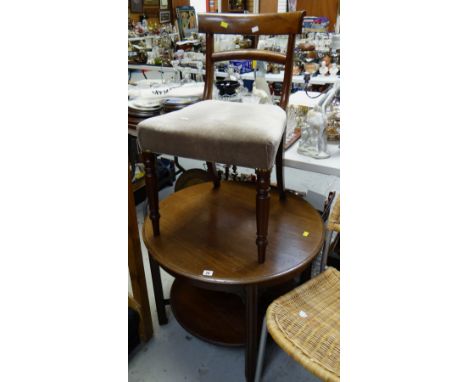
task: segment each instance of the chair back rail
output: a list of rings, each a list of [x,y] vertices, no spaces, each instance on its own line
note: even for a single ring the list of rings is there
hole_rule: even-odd
[[[247,59],[265,61],[273,62],[284,65],[286,63],[287,57],[286,55],[280,53],[267,51],[263,50],[253,49],[244,49],[240,50],[217,52],[212,54],[212,61],[215,62],[231,60],[243,59]]]
[[[285,65],[284,76],[280,101],[280,105],[285,111],[288,104],[292,79],[293,60],[295,39],[296,34],[300,33],[302,28],[302,22],[305,12],[256,14],[227,14],[203,13],[198,15],[199,32],[206,33],[206,76],[203,100],[211,99],[214,79],[214,62],[243,59],[248,59],[272,62]],[[286,55],[274,52],[264,51],[256,49],[248,49],[220,52],[214,52],[214,34],[266,35],[288,35]]]
[[[198,15],[199,32],[209,34],[230,34],[253,35],[288,35],[301,33],[302,27],[302,19],[305,11],[300,12],[276,13],[254,14],[234,14],[212,13],[202,13]]]

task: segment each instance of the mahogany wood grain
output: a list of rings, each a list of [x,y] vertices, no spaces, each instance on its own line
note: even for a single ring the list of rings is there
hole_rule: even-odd
[[[231,293],[208,290],[196,287],[182,279],[175,279],[171,289],[171,309],[175,317],[181,326],[193,335],[205,341],[222,346],[244,346],[246,341],[245,305],[239,295]]]
[[[146,280],[144,270],[139,232],[138,227],[135,204],[131,181],[130,171],[129,173],[128,182],[128,267],[131,281],[133,296],[137,303],[139,308],[138,312],[141,318],[140,330],[139,330],[142,341],[148,341],[153,335],[153,330]]]
[[[259,0],[259,13],[266,13],[277,12],[278,8],[278,0]]]
[[[205,74],[205,84],[203,96],[203,100],[208,100],[212,98],[213,85],[214,79],[214,63],[211,59],[214,52],[214,38],[213,34],[206,34],[206,51]]]
[[[295,35],[289,35],[288,38],[287,49],[288,55],[288,59],[285,65],[281,96],[279,106],[285,110],[287,109],[291,88],[292,78],[293,62],[292,58],[293,58],[295,42]],[[281,149],[283,146],[281,144]]]
[[[241,14],[217,13],[200,13],[198,16],[199,28],[199,32],[210,34],[232,34],[255,35],[275,35],[298,34],[302,32],[302,19],[305,12],[289,12],[286,13]],[[258,27],[258,30],[254,29],[255,27]]]
[[[246,318],[246,288],[239,289],[235,287],[226,288],[226,291],[214,291],[210,289],[198,287],[184,279],[178,278],[173,283],[170,294],[171,309],[175,317],[181,326],[191,334],[207,342],[228,347],[242,346],[246,345],[246,339],[248,322]],[[261,324],[260,319],[265,313],[267,308],[274,300],[288,292],[299,284],[293,279],[278,286],[259,289],[258,294],[258,311],[257,318],[259,330]]]
[[[239,50],[218,52],[212,54],[212,61],[214,62],[234,60],[244,59],[265,61],[278,63],[279,64],[286,64],[287,59],[286,55],[276,52],[254,49],[243,49]]]
[[[159,221],[160,217],[159,210],[159,199],[157,182],[157,178],[156,163],[157,155],[149,151],[144,151],[142,154],[142,158],[145,168],[145,178],[146,190],[148,198],[149,210],[149,216],[152,222],[153,235],[156,236],[160,234],[160,230]]]
[[[322,246],[324,235],[323,221],[317,211],[304,200],[291,194],[285,201],[279,201],[275,190],[271,191],[272,195],[270,202],[268,255],[262,265],[257,263],[257,248],[252,233],[256,230],[255,200],[256,192],[255,185],[235,182],[222,182],[220,189],[214,189],[210,183],[203,183],[182,190],[171,195],[160,203],[160,209],[162,217],[160,221],[161,236],[153,236],[150,219],[146,218],[143,229],[143,239],[150,253],[161,266],[175,277],[183,277],[198,285],[204,286],[208,284],[214,288],[227,286],[252,284],[273,285],[288,280],[302,272],[319,252]],[[203,270],[212,270],[214,274],[210,277],[203,276]],[[303,231],[308,231],[310,236],[303,236]]]
[[[257,237],[256,241],[258,253],[258,263],[261,264],[265,262],[266,246],[267,248],[268,241],[267,237],[268,233],[269,209],[270,203],[270,170],[264,170],[256,169],[257,180],[256,185],[257,192],[256,197],[256,208],[257,230]]]

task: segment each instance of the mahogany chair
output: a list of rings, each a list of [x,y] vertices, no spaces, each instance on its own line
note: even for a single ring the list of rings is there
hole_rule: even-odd
[[[146,180],[153,234],[159,235],[159,214],[156,173],[154,169],[155,157],[160,153],[206,161],[215,189],[221,185],[216,172],[215,162],[233,165],[255,168],[257,179],[256,205],[258,262],[264,263],[267,244],[271,171],[275,163],[279,195],[281,199],[285,198],[283,171],[283,146],[286,122],[286,113],[290,92],[292,77],[293,58],[296,34],[301,33],[303,19],[305,12],[293,12],[289,13],[253,14],[198,14],[199,32],[206,34],[206,79],[202,101],[177,111],[145,120],[138,125],[138,138],[142,149],[146,172]],[[212,100],[215,62],[233,60],[247,59],[271,62],[285,65],[283,86],[279,106],[228,102]],[[286,54],[254,49],[214,52],[214,34],[259,35],[288,35],[287,50]]]

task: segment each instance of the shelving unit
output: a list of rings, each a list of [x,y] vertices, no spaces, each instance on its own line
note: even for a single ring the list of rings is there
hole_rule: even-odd
[[[160,37],[160,35],[147,35],[149,36],[134,37],[130,37],[129,36],[128,41],[132,42],[135,41],[140,41],[148,39],[159,39]],[[175,33],[170,33],[169,36],[176,36],[179,34]]]
[[[134,70],[161,71],[166,72],[174,72],[174,69],[171,67],[163,67],[155,65],[135,64],[129,64],[127,68]],[[339,76],[325,76],[319,75],[310,78],[309,84],[316,85],[333,84],[341,80]],[[271,82],[282,82],[284,78],[284,72],[277,74],[267,73],[265,77],[266,81]],[[304,76],[301,75],[297,76],[293,76],[292,82],[298,84],[304,84]],[[254,80],[254,72],[250,72],[241,75],[242,80]],[[216,71],[216,77],[227,77],[227,73],[218,71]],[[190,69],[190,73],[194,74],[198,73],[198,69]],[[205,72],[203,69],[203,75]]]

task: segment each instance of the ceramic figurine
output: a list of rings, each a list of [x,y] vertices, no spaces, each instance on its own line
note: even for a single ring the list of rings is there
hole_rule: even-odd
[[[196,81],[199,82],[203,82],[203,62],[199,61],[198,60],[196,64],[197,66],[197,70]]]
[[[330,157],[330,155],[327,151],[327,134],[326,136],[327,119],[321,110],[317,105],[315,108],[310,110],[307,114],[306,122],[303,126],[301,133],[301,137],[298,149],[298,153],[317,159],[324,159]]]
[[[326,75],[328,72],[328,68],[325,61],[322,61],[321,65],[319,69],[320,74],[322,75]]]

